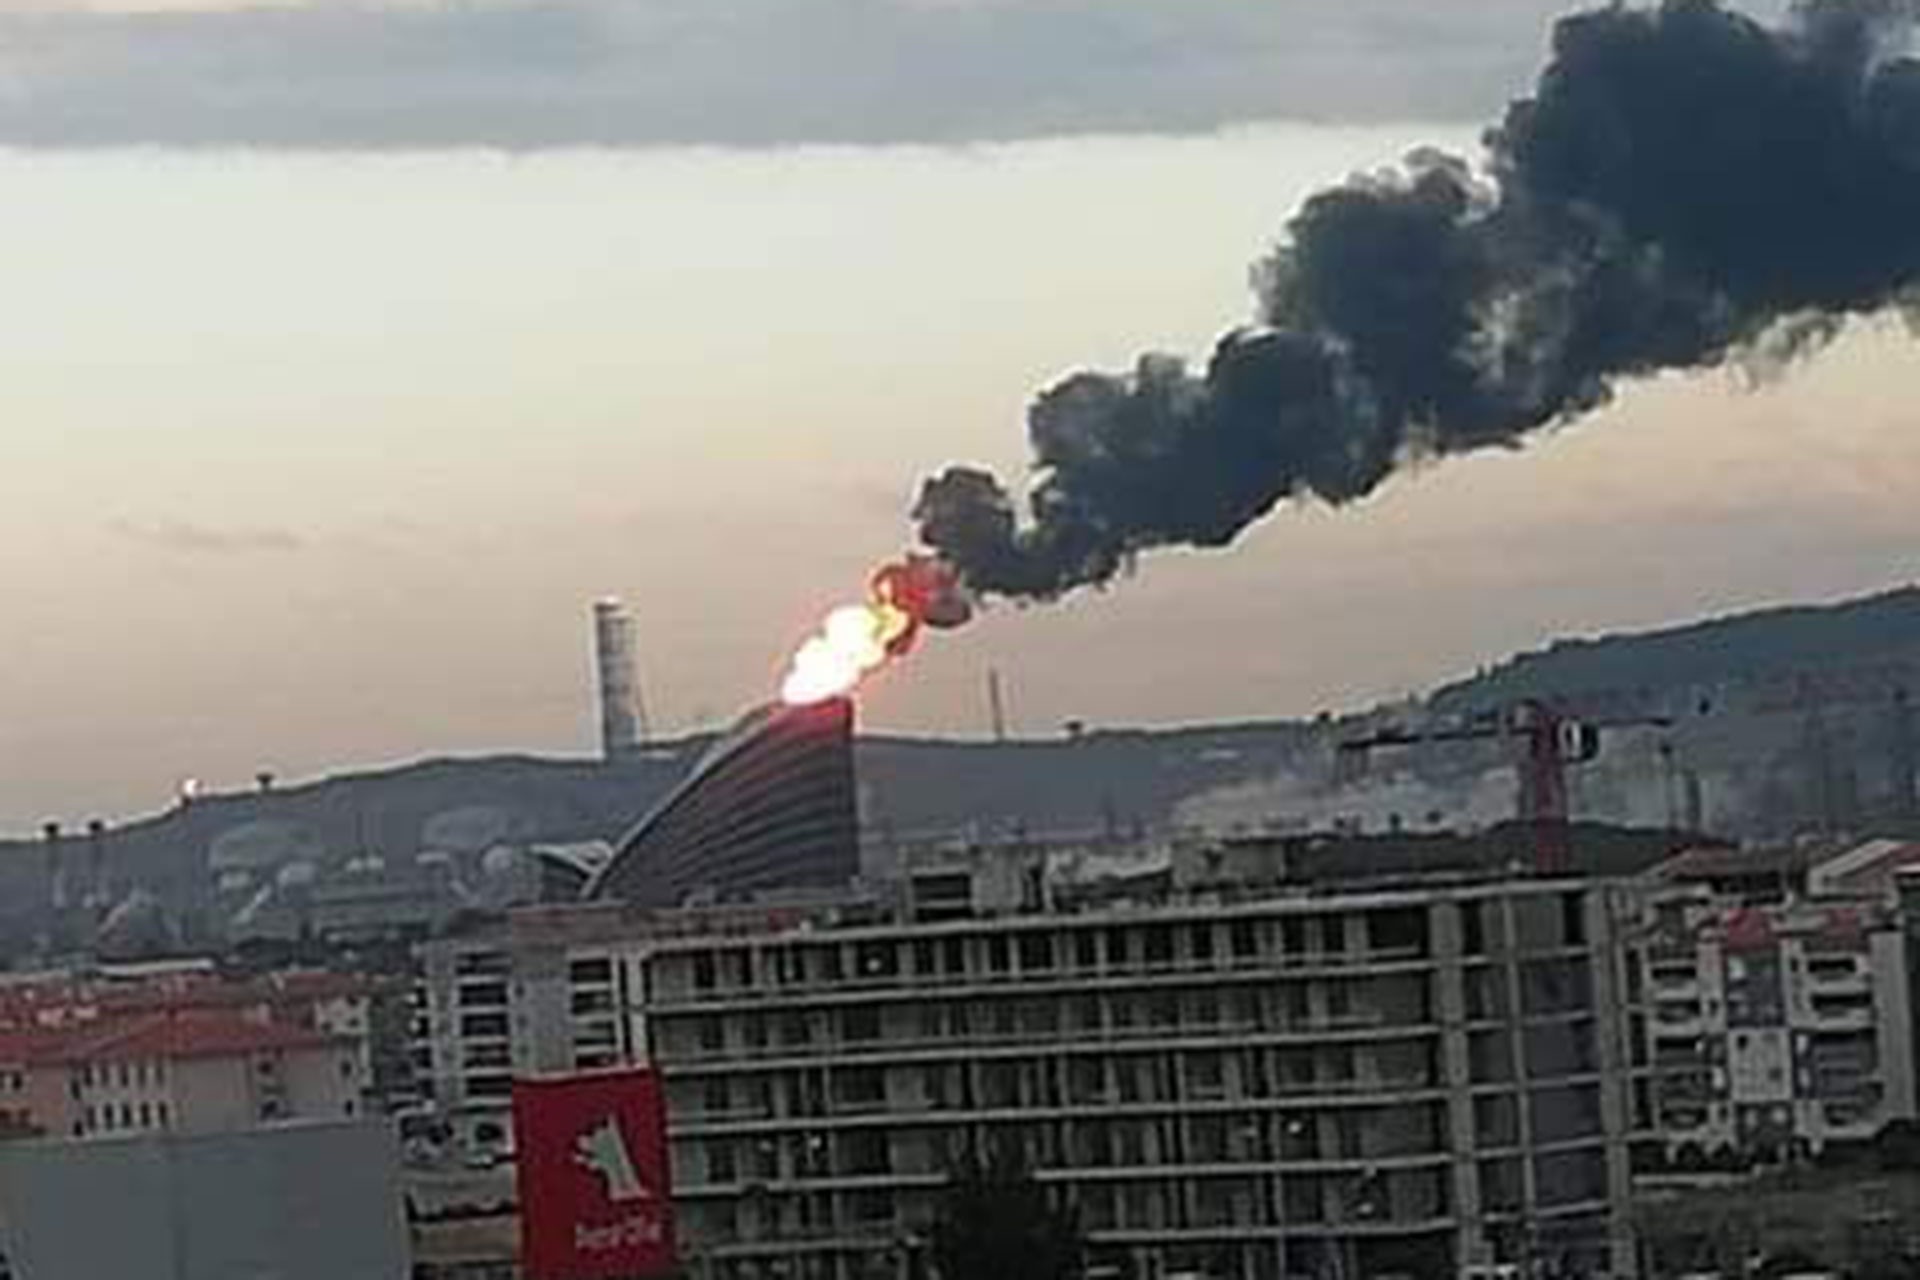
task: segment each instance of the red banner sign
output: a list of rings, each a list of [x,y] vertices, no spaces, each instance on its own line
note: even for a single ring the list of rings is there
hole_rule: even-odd
[[[650,1070],[622,1070],[515,1082],[513,1096],[524,1273],[532,1280],[604,1280],[661,1275],[674,1269],[675,1250],[664,1101],[658,1079]]]

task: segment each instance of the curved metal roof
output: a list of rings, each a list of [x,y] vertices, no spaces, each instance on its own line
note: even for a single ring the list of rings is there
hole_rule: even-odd
[[[613,858],[588,882],[583,896],[655,906],[677,905],[693,893],[711,893],[723,898],[766,888],[844,884],[858,869],[858,831],[852,746],[853,706],[847,699],[804,706],[767,706],[754,710],[714,743],[684,779],[618,844]]]

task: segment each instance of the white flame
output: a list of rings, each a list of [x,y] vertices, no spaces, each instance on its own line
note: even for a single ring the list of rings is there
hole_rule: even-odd
[[[863,675],[887,662],[889,645],[912,623],[910,617],[900,610],[877,604],[843,606],[830,613],[819,633],[807,640],[795,655],[781,691],[782,700],[793,705],[813,704],[851,692]]]

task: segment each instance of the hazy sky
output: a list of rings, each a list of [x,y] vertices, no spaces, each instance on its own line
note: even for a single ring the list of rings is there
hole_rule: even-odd
[[[1023,407],[1036,387],[1082,364],[1125,367],[1142,348],[1202,353],[1220,329],[1247,317],[1246,271],[1304,192],[1428,140],[1469,147],[1476,130],[1460,123],[1342,127],[1294,122],[1182,137],[1094,137],[938,146],[373,152],[343,136],[332,151],[37,148],[0,155],[0,477],[0,830],[156,807],[183,774],[234,787],[265,766],[290,777],[444,751],[584,749],[592,740],[585,611],[594,596],[620,593],[637,611],[647,693],[667,729],[724,720],[769,693],[792,643],[908,534],[904,511],[920,475],[954,459],[1020,467]],[[1406,476],[1354,510],[1283,513],[1229,554],[1160,556],[1123,587],[1049,610],[999,609],[882,679],[866,701],[873,727],[978,732],[985,667],[1004,668],[1017,728],[1048,733],[1069,715],[1105,724],[1293,714],[1397,693],[1567,631],[1643,625],[1730,607],[1867,590],[1916,576],[1912,505],[1920,462],[1910,405],[1920,352],[1889,324],[1862,329],[1778,385],[1751,392],[1727,375],[1641,387],[1592,421],[1514,454],[1457,461]]]

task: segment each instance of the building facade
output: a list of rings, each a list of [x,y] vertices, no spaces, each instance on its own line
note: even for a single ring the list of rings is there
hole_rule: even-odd
[[[926,922],[902,920],[651,941],[641,962],[647,1051],[667,1079],[681,1232],[696,1276],[855,1277],[918,1274],[938,1194],[959,1162],[1012,1147],[1077,1209],[1101,1258],[1143,1276],[1267,1277],[1452,1274],[1460,1265],[1544,1262],[1578,1274],[1631,1275],[1622,971],[1611,897],[1577,882],[1521,880],[1124,907]]]
[[[217,1134],[294,1120],[352,1120],[364,1113],[364,1050],[361,1043],[315,1030],[258,1021],[233,1011],[198,1011],[148,1015],[62,1029],[0,1032],[0,1109],[13,1130],[50,1137],[123,1136],[144,1133]]]
[[[1635,1042],[1635,1116],[1640,1129],[1655,1135],[1664,1159],[1683,1166],[1719,1160],[1778,1160],[1817,1154],[1831,1145],[1870,1141],[1887,1123],[1916,1117],[1915,1032],[1908,944],[1892,882],[1896,863],[1869,877],[1871,844],[1801,867],[1787,885],[1743,884],[1727,875],[1731,858],[1718,859],[1711,882],[1671,883],[1640,889],[1640,923],[1628,933],[1632,956],[1629,993]]]
[[[860,842],[853,742],[854,710],[851,700],[838,698],[806,706],[766,706],[752,713],[713,743],[695,767],[618,845],[612,859],[595,873],[585,892],[592,898],[668,908],[696,901],[733,901],[767,891],[803,886],[839,888],[858,875]]]

